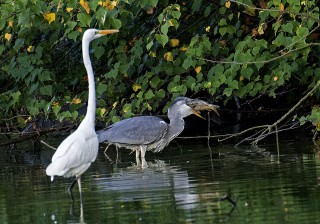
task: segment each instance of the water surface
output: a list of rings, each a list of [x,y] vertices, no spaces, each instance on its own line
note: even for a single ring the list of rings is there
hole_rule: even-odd
[[[191,143],[183,142],[173,143],[161,153],[155,154],[147,152],[146,157],[148,168],[141,168],[135,158],[135,154],[122,149],[116,162],[117,155],[114,148],[109,148],[107,158],[101,148],[97,160],[82,177],[83,199],[83,208],[80,207],[77,185],[74,189],[75,202],[71,203],[66,191],[72,179],[57,178],[51,183],[50,178],[45,175],[45,167],[49,162],[53,153],[51,149],[44,147],[39,154],[31,154],[31,145],[20,145],[17,149],[9,150],[2,148],[2,155],[0,159],[0,223],[163,223],[300,223],[320,223],[320,165],[320,157],[310,141],[301,143],[286,141],[280,143],[280,157],[277,156],[275,144],[262,145],[259,147],[243,146],[235,148],[231,145],[218,145],[213,143],[210,150],[205,142]],[[223,200],[227,195],[235,202],[235,206],[227,200]],[[51,144],[60,144],[55,141]]]

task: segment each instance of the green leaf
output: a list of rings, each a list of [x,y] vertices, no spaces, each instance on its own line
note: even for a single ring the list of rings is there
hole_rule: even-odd
[[[149,50],[150,50],[154,43],[153,44],[153,40],[152,40],[146,45],[146,49]]]
[[[47,71],[43,71],[42,73],[38,75],[38,78],[40,82],[42,82],[52,80],[50,74],[51,73]]]
[[[61,109],[62,108],[58,105],[53,107],[52,108],[52,109],[55,115],[57,116],[57,115]]]
[[[228,27],[221,27],[220,29],[219,27],[219,32],[221,36],[224,36],[226,33],[228,29],[226,28]]]
[[[40,93],[43,95],[52,96],[52,85],[47,85],[40,87]]]
[[[209,6],[207,6],[204,13],[204,17],[208,17],[209,16],[211,11],[211,7]]]
[[[159,83],[160,83],[161,80],[160,79],[158,76],[155,76],[151,79],[150,84],[152,88],[157,88]]]
[[[78,15],[77,13],[77,19],[79,20],[81,27],[89,27],[91,22],[91,16],[88,14],[83,13],[79,13]]]
[[[302,27],[298,27],[296,33],[299,38],[306,37],[309,33],[309,32],[308,28]]]
[[[23,39],[18,38],[15,42],[15,45],[13,47],[14,50],[19,51],[20,49],[23,45],[25,40]]]
[[[108,88],[108,86],[107,85],[103,83],[99,83],[96,89],[96,90],[98,94],[99,95],[100,95],[106,92]]]
[[[247,68],[245,69],[241,69],[241,75],[245,78],[249,80],[250,80],[251,76],[253,73],[253,69],[251,68]]]
[[[233,89],[231,88],[225,88],[224,90],[224,94],[228,97],[230,97],[232,95],[233,91]]]
[[[165,97],[166,92],[162,89],[161,89],[157,91],[155,95],[157,97],[155,98],[161,99]]]
[[[170,23],[168,19],[161,27],[161,32],[166,35],[167,35],[169,27],[170,27]]]
[[[227,19],[224,18],[220,19],[220,20],[218,24],[220,26],[226,26],[227,24],[226,20]]]
[[[3,19],[1,19],[0,22],[0,29],[1,31],[4,27],[6,23],[7,22]]]
[[[145,99],[149,100],[155,97],[154,93],[149,89],[145,94],[145,96],[144,94]]]
[[[101,46],[96,46],[94,50],[94,55],[99,59],[105,52],[105,48]]]
[[[289,23],[281,25],[282,30],[283,32],[292,33],[293,27],[292,23]]]
[[[167,35],[161,34],[156,34],[155,37],[159,44],[160,44],[164,47],[168,41],[169,40]]]
[[[183,61],[182,66],[186,71],[189,67],[193,66],[194,63],[192,59],[188,58],[187,58]]]
[[[122,27],[122,23],[121,20],[117,19],[112,19],[111,22],[113,28],[116,29],[120,29]]]
[[[192,9],[194,11],[199,11],[199,9],[200,9],[202,4],[202,0],[195,0],[194,2],[193,0]]]

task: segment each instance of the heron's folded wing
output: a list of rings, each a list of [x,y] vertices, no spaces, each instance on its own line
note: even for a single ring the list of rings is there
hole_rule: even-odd
[[[136,145],[149,144],[159,140],[167,134],[168,124],[161,119],[157,117],[151,116],[138,116],[140,117],[135,117],[123,120],[116,123],[112,125],[101,131],[96,132],[100,143],[106,141],[112,143],[116,143]]]

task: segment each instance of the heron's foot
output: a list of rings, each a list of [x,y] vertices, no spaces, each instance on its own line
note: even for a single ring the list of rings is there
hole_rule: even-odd
[[[149,167],[148,166],[148,165],[144,157],[142,158],[141,159],[141,163],[142,161],[141,165],[142,169]]]

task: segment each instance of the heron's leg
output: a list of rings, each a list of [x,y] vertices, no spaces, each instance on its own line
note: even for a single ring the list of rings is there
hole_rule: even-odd
[[[146,148],[147,150],[146,146],[140,146],[141,156],[141,158],[145,158]]]
[[[147,168],[148,166],[146,161],[144,157],[142,157],[141,160],[142,164],[141,162],[141,167],[143,168]]]
[[[136,149],[136,158],[139,158],[140,156],[140,149]]]
[[[77,181],[77,178],[75,178],[75,179],[68,188],[68,193],[72,200],[73,202],[74,200],[74,196],[73,198],[72,190]]]
[[[145,159],[145,155],[147,148],[147,146],[140,146],[141,155],[142,167],[143,168],[144,168],[148,167],[147,163]]]

